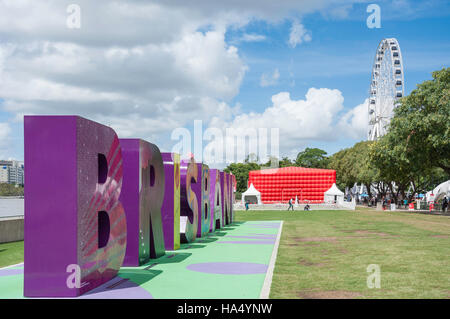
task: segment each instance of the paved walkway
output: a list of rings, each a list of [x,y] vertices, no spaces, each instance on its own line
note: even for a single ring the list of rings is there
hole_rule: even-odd
[[[268,295],[276,252],[283,222],[275,221],[250,221],[248,222],[237,222],[196,241],[195,243],[182,245],[181,249],[174,251],[167,251],[165,256],[152,260],[142,267],[123,267],[116,278],[79,298],[168,298],[181,299],[204,298],[258,298]],[[23,298],[23,264],[11,267],[0,269],[0,298]]]

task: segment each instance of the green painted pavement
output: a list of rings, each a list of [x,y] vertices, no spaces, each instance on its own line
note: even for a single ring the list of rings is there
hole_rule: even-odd
[[[207,298],[259,298],[266,276],[265,266],[268,268],[281,222],[277,221],[250,221],[233,223],[190,244],[182,244],[180,249],[175,251],[167,251],[165,256],[155,259],[140,267],[121,267],[118,276],[128,280],[128,284],[133,283],[149,292],[153,298],[171,298],[178,299]],[[263,272],[247,274],[227,274],[207,273],[190,270],[187,266],[204,263],[250,263],[265,270]],[[0,276],[0,298],[23,298],[23,275]],[[127,298],[125,289],[123,289],[123,296],[120,296],[121,283],[113,288],[117,292],[114,298]],[[219,271],[217,267],[208,267],[210,271]],[[103,292],[98,292],[95,297],[102,298]],[[239,270],[249,271],[248,266]],[[103,298],[109,298],[106,293]],[[263,234],[271,236],[265,238]],[[112,286],[107,283],[105,287]],[[108,288],[103,290],[108,292]]]
[[[23,275],[14,275],[12,276],[4,276],[0,277],[0,299],[18,299],[23,298]]]

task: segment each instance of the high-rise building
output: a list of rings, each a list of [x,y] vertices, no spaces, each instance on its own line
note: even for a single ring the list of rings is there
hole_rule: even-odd
[[[9,166],[3,164],[3,161],[0,161],[0,183],[8,183],[9,179],[9,170],[8,168]]]
[[[0,160],[0,183],[4,183],[24,185],[24,163],[19,161],[11,160],[12,161],[4,160]]]

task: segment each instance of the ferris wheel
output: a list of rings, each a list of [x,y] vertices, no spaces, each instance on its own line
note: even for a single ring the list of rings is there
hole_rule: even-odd
[[[372,72],[369,95],[368,110],[369,123],[368,128],[368,140],[376,140],[380,137],[386,134],[388,125],[393,115],[393,111],[396,106],[398,99],[404,96],[405,88],[402,55],[398,41],[394,38],[385,38],[379,44],[375,56]]]

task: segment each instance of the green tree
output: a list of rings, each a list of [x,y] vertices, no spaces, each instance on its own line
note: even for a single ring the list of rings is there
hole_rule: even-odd
[[[24,194],[24,187],[22,186],[18,186],[16,187],[15,185],[4,183],[0,183],[0,196],[23,196]]]
[[[356,182],[356,180],[352,170],[353,162],[349,161],[350,157],[351,148],[346,148],[334,154],[330,157],[329,162],[328,168],[336,170],[336,176],[337,180],[336,183],[339,189],[344,189],[347,187],[352,187]]]
[[[402,98],[391,121],[389,129],[385,139],[388,147],[395,149],[395,156],[400,157],[405,164],[415,171],[424,171],[434,167],[438,167],[444,170],[450,176],[450,68],[445,68],[432,73],[433,79],[424,82],[418,85],[416,89],[412,91],[409,96]]]
[[[327,152],[318,148],[307,148],[303,151],[298,153],[295,163],[296,166],[311,168],[327,168],[329,160],[328,161]]]
[[[377,168],[380,172],[379,179],[388,185],[395,197],[400,193],[405,194],[405,190],[412,184],[414,192],[422,192],[430,189],[450,176],[450,68],[439,71],[433,72],[433,80],[426,81],[418,85],[417,89],[413,90],[409,96],[402,98],[394,112],[387,134],[371,146],[370,159],[371,165]],[[395,190],[391,182],[395,182]]]
[[[408,187],[413,177],[416,172],[410,167],[403,157],[397,155],[399,145],[391,145],[392,142],[391,142],[388,137],[381,139],[378,141],[371,144],[369,157],[370,165],[378,169],[378,181],[379,193],[383,194],[389,189],[396,200],[400,192],[404,197],[406,188]]]
[[[273,157],[271,156],[267,162],[260,168],[270,168],[271,166],[272,165],[278,163],[278,167],[288,167],[295,166],[295,164],[292,160],[287,157],[284,157],[280,160],[279,161],[277,157]]]
[[[362,141],[354,145],[351,152],[351,156],[354,160],[354,173],[356,182],[363,184],[367,187],[368,195],[371,196],[371,190],[370,185],[379,181],[379,170],[370,163],[370,152],[373,141]]]
[[[224,170],[224,171],[228,173],[232,173],[236,178],[236,190],[241,193],[247,190],[247,184],[249,173],[249,171],[253,170],[257,170],[261,169],[259,164],[254,162],[249,162],[247,158],[244,163],[232,163],[227,166]]]
[[[295,166],[291,159],[290,159],[287,157],[283,157],[279,162],[279,167],[288,167]]]
[[[379,171],[369,163],[369,158],[372,142],[370,141],[363,141],[358,143],[357,143],[352,147],[342,150],[332,155],[329,159],[329,163],[328,168],[336,170],[337,180],[337,186],[342,189],[346,187],[353,187],[355,183],[367,185],[369,196],[371,196],[371,191],[369,186],[378,181],[379,177]]]

